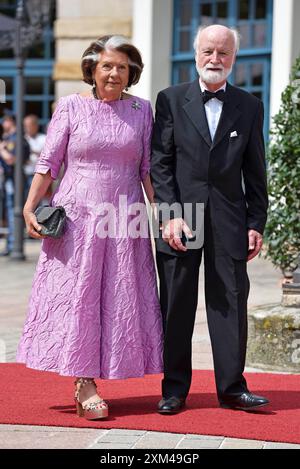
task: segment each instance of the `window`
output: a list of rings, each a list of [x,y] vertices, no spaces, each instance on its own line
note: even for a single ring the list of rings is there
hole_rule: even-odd
[[[24,95],[25,115],[30,113],[37,114],[40,120],[41,126],[45,128],[51,116],[51,105],[54,99],[54,84],[52,79],[53,65],[55,53],[55,42],[53,34],[53,24],[55,17],[55,1],[50,20],[50,24],[44,28],[42,41],[34,44],[28,49],[25,63],[24,74]],[[16,65],[13,50],[0,51],[0,78],[4,80],[6,85],[6,103],[0,108],[7,108],[16,111],[16,105],[17,94],[16,85]],[[13,17],[15,17],[17,0],[0,0],[0,13]]]

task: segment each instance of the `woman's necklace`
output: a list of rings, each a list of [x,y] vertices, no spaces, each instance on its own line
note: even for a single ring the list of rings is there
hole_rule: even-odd
[[[96,88],[94,85],[92,88],[92,93],[94,98],[98,100],[101,100],[102,102],[102,99],[98,97],[97,93]],[[119,99],[119,100],[123,100],[123,93],[121,92]]]

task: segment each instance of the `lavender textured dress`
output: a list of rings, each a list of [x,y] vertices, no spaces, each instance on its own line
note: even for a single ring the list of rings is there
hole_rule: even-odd
[[[152,126],[152,110],[149,102],[132,96],[128,99],[106,103],[76,94],[59,99],[49,127],[45,146],[36,167],[36,172],[46,174],[50,168],[53,179],[57,177],[62,163],[66,169],[60,184],[52,198],[52,205],[64,205],[68,217],[66,231],[61,239],[48,238],[42,241],[42,248],[33,283],[28,314],[17,352],[17,361],[24,363],[30,368],[55,372],[65,376],[80,376],[121,379],[163,372],[162,353],[163,344],[161,315],[157,291],[154,261],[149,237],[98,237],[97,230],[99,219],[99,205],[106,202],[118,207],[120,195],[127,195],[128,205],[137,202],[144,203],[141,181],[149,173],[150,141]]]

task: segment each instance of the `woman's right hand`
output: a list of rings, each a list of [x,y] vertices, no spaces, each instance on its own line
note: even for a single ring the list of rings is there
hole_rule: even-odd
[[[26,225],[27,233],[28,233],[30,237],[37,239],[44,239],[47,237],[38,233],[41,231],[42,227],[37,221],[35,214],[32,211],[24,210],[23,213]]]

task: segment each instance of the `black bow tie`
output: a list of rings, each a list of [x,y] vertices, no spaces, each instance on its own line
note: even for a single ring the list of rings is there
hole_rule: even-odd
[[[204,104],[210,100],[210,99],[215,98],[225,103],[226,95],[224,90],[220,90],[214,93],[207,90],[206,89],[203,93],[202,91],[202,96]]]

